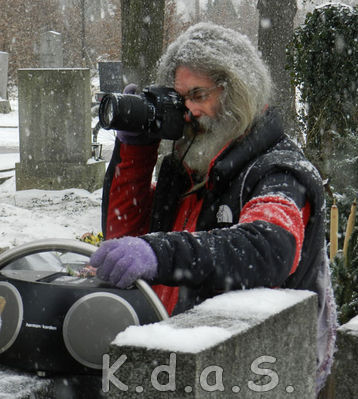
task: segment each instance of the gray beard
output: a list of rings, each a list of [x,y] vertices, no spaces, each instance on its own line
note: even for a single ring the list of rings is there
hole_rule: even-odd
[[[193,134],[189,125],[184,131],[184,135],[182,139],[178,140],[175,149],[177,155],[180,160],[184,156],[184,164],[192,170],[196,172],[200,177],[204,177],[208,171],[210,162],[218,153],[222,148],[234,139],[238,137],[240,134],[237,130],[237,124],[228,116],[223,116],[216,118],[212,118],[205,116],[198,118],[201,130],[196,136],[193,142]],[[188,151],[185,156],[184,155],[188,149]]]

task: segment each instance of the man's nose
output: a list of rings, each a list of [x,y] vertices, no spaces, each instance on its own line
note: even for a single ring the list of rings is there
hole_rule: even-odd
[[[185,102],[185,106],[188,108],[191,113],[193,117],[200,117],[201,115],[201,111],[197,104],[196,104],[189,99],[188,98]],[[186,120],[188,123],[189,119],[188,121],[186,117]]]

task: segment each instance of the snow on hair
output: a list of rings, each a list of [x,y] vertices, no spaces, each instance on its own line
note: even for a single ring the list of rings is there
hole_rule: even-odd
[[[255,118],[261,114],[265,106],[270,100],[272,83],[270,73],[256,50],[247,37],[235,31],[215,24],[202,22],[192,26],[172,43],[169,46],[166,52],[159,61],[157,77],[158,84],[162,85],[173,86],[174,82],[176,69],[181,65],[206,74],[218,84],[225,88],[224,107],[238,123],[240,132],[243,133],[253,122]]]

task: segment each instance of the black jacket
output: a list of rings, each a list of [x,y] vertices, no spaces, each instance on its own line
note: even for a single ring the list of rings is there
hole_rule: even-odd
[[[324,197],[321,179],[315,168],[305,159],[301,151],[283,132],[279,119],[274,112],[268,112],[249,134],[224,150],[215,161],[210,171],[208,184],[193,194],[203,201],[197,220],[194,234],[187,232],[171,232],[181,197],[190,187],[191,181],[185,170],[169,156],[163,163],[157,185],[153,206],[151,230],[158,233],[142,236],[150,243],[158,258],[159,264],[158,283],[182,286],[181,293],[175,312],[180,312],[207,298],[227,290],[249,288],[260,286],[297,288],[318,291],[316,284],[318,271],[324,264]],[[305,227],[303,244],[299,264],[294,273],[290,275],[297,248],[297,244],[292,232],[262,217],[250,223],[238,223],[244,206],[256,197],[276,199],[286,199],[294,203],[300,211],[309,203],[310,217]],[[227,215],[219,215],[223,208]]]
[[[209,171],[207,184],[192,192],[193,176],[170,155],[163,162],[155,191],[151,187],[151,174],[156,160],[155,145],[149,148],[122,145],[117,142],[106,176],[103,193],[103,231],[111,238],[123,235],[139,235],[151,245],[158,259],[158,276],[153,283],[180,287],[178,300],[173,294],[166,295],[171,306],[176,303],[174,314],[190,308],[208,298],[229,290],[258,287],[275,287],[312,290],[318,294],[318,354],[317,385],[321,388],[331,367],[335,340],[336,316],[334,299],[330,280],[325,241],[325,207],[322,182],[317,170],[307,161],[297,145],[284,134],[279,118],[274,111],[268,111],[247,135],[228,146],[213,161]],[[142,235],[147,229],[150,222],[150,233]],[[165,286],[160,293],[167,292]]]

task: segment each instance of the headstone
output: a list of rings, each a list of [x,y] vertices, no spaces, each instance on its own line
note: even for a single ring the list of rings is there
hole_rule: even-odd
[[[62,36],[60,33],[52,31],[48,31],[41,34],[40,43],[40,66],[46,68],[63,68],[63,51]]]
[[[103,358],[103,389],[112,398],[180,399],[184,398],[207,399],[213,398],[284,399],[290,398],[311,399],[316,398],[316,380],[317,298],[314,293],[307,291],[272,289],[255,289],[227,293],[208,300],[188,312],[155,324],[129,327],[118,335],[111,346],[110,353]]]
[[[357,379],[358,371],[358,316],[355,317],[345,324],[338,328],[337,333],[337,344],[338,350],[335,356],[335,399],[353,399],[357,398],[358,386],[358,377]]]
[[[119,93],[123,91],[123,80],[122,63],[119,61],[114,61],[110,62],[98,62],[99,73],[100,89],[101,92],[110,93],[115,92]]]
[[[20,162],[16,164],[16,189],[21,190],[33,188],[55,190],[70,188],[81,188],[92,191],[102,187],[105,170],[105,161],[96,161],[92,158],[91,137],[91,112],[90,73],[89,69],[19,69],[18,75],[19,120],[20,146]]]
[[[0,50],[0,113],[9,113],[11,110],[7,95],[8,73],[8,62],[9,56],[7,52],[1,52]]]

